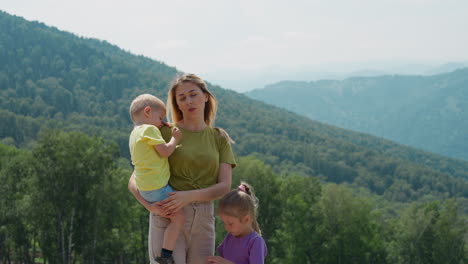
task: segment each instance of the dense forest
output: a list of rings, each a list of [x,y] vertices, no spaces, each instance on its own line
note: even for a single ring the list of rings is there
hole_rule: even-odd
[[[452,72],[430,76],[416,76],[392,75],[373,77],[353,77],[341,81],[335,80],[326,80],[306,82],[294,81],[284,81],[269,85],[264,88],[246,93],[249,97],[282,107],[310,118],[337,126],[363,132],[393,140],[397,142],[452,157],[468,160],[468,122],[464,122],[468,117],[468,68],[462,68]]]
[[[141,263],[147,261],[146,247],[147,213],[133,199],[125,187],[131,170],[129,161],[128,136],[132,128],[128,113],[129,102],[136,95],[149,92],[165,99],[169,84],[179,71],[160,62],[126,52],[104,41],[82,38],[36,22],[32,22],[0,12],[0,151],[0,212],[0,263],[17,262],[32,263],[38,259],[52,263]],[[261,203],[259,220],[269,247],[268,263],[462,263],[467,260],[467,231],[468,162],[436,155],[378,138],[324,124],[248,98],[244,95],[209,85],[220,104],[217,125],[226,129],[237,143],[233,146],[240,165],[234,170],[233,185],[244,179],[256,187]],[[223,229],[218,227],[218,240],[223,236]],[[290,226],[292,218],[297,225]]]

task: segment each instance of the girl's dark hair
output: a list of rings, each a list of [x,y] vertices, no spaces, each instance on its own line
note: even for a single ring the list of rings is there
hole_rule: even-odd
[[[218,214],[222,214],[241,219],[247,215],[250,215],[252,219],[252,227],[257,233],[261,235],[261,231],[257,221],[258,200],[253,191],[253,188],[248,184],[242,181],[238,188],[231,191],[219,200],[218,207]]]

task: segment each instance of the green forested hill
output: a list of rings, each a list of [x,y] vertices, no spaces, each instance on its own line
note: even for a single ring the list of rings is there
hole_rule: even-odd
[[[145,57],[133,55],[103,41],[81,38],[37,22],[32,22],[0,12],[0,263],[148,263],[147,250],[148,212],[130,196],[126,186],[131,170],[128,158],[128,136],[132,128],[128,113],[129,104],[135,95],[149,92],[165,99],[169,83],[179,73],[176,69]],[[468,191],[468,162],[447,158],[397,144],[390,141],[320,123],[219,87],[210,86],[220,103],[217,125],[226,129],[237,143],[233,146],[239,162],[233,174],[233,185],[243,180],[252,184],[260,201],[259,220],[268,248],[267,263],[451,263],[463,263],[468,260],[466,206]],[[221,225],[217,229],[217,240],[223,239],[223,229]]]
[[[147,91],[165,99],[169,83],[177,73],[176,69],[147,58],[130,54],[106,42],[78,37],[37,22],[31,22],[1,12],[0,17],[0,123],[0,137],[5,144],[14,144],[20,147],[28,147],[35,140],[39,131],[45,127],[66,130],[75,130],[104,137],[117,143],[120,147],[122,157],[128,158],[128,135],[131,125],[128,115],[128,106],[134,96]],[[468,196],[468,163],[424,152],[374,137],[329,126],[254,100],[238,93],[211,86],[220,103],[217,125],[227,129],[236,142],[234,148],[238,156],[253,154],[273,167],[277,172],[315,176],[325,181],[340,183],[345,182],[369,189],[373,192],[394,201],[410,201],[429,196],[440,198]]]
[[[285,108],[313,119],[341,127],[372,134],[396,141],[401,143],[444,155],[468,160],[468,103],[468,67],[449,73],[430,76],[406,76],[400,75],[373,77],[351,78],[341,81],[323,81],[303,82],[285,81],[270,85],[262,89],[252,91],[246,94],[250,97]]]

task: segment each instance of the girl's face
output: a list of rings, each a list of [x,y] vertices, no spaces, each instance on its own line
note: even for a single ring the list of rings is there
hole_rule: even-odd
[[[250,216],[248,215],[245,216],[241,218],[227,215],[220,213],[219,216],[223,222],[225,230],[235,237],[243,237],[253,232],[253,230]]]
[[[175,91],[176,101],[180,111],[182,112],[184,118],[192,116],[192,117],[197,116],[204,118],[204,114],[205,104],[208,99],[208,95],[203,92],[196,84],[189,82],[185,82],[178,85]]]

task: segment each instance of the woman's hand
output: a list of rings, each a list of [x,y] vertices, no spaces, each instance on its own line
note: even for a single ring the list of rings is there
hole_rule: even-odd
[[[158,203],[153,203],[149,205],[146,208],[148,211],[157,215],[163,216],[167,213],[165,208],[164,208]]]
[[[207,260],[207,263],[212,264],[234,264],[234,263],[223,258],[218,256],[209,256]]]
[[[175,191],[177,192],[173,192],[167,193],[171,196],[158,203],[159,204],[164,208],[166,212],[165,212],[168,216],[173,214],[181,209],[188,204],[193,202],[192,197],[192,196],[189,191]]]
[[[212,201],[220,198],[224,195],[230,190],[232,174],[232,165],[227,163],[220,163],[219,173],[218,178],[218,183],[206,188],[187,191],[178,191],[169,193],[170,197],[158,203],[166,210],[166,216],[170,216],[182,208],[190,203],[197,201],[201,202]]]
[[[137,200],[140,204],[141,204],[150,212],[159,215],[163,216],[167,214],[167,210],[163,207],[162,207],[160,203],[150,203],[145,200],[141,195],[138,190],[136,185],[135,174],[133,172],[129,180],[128,187],[129,190]]]

